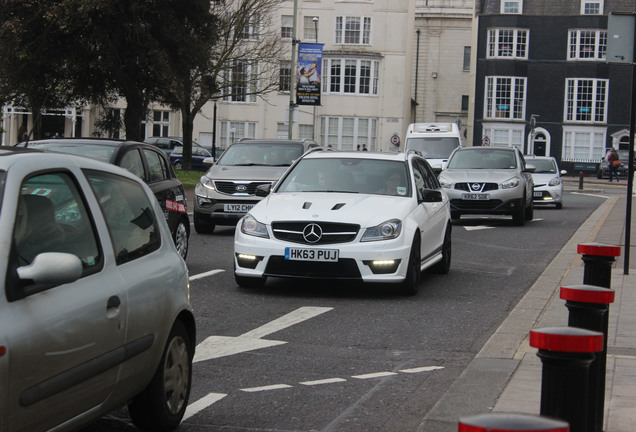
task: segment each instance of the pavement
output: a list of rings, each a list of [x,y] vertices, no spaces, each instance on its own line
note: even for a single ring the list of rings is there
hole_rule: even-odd
[[[626,179],[616,183],[584,177],[582,186],[577,177],[566,177],[564,184],[565,191],[592,194],[608,197],[603,204],[590,216],[549,265],[461,375],[432,409],[418,428],[418,432],[457,432],[459,419],[481,414],[498,413],[540,414],[542,364],[537,354],[538,349],[528,346],[529,329],[567,326],[568,311],[559,295],[561,286],[583,284],[584,266],[577,249],[578,244],[596,242],[621,247],[621,256],[617,258],[612,268],[611,287],[615,292],[615,300],[609,307],[609,318],[604,423],[603,432],[633,432],[636,428],[636,249],[634,232],[636,225],[631,217],[630,256],[628,274],[624,274],[625,240],[627,190]]]

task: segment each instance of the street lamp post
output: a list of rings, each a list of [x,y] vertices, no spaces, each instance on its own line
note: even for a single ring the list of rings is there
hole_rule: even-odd
[[[298,41],[296,40],[297,24],[298,0],[294,0],[293,13],[292,42],[292,53],[290,89],[289,114],[288,117],[288,139],[291,141],[292,137],[293,117],[295,105],[296,70],[297,68],[296,46]]]
[[[316,105],[314,105],[313,110],[313,122],[312,137],[315,142],[316,138]],[[312,20],[314,24],[315,32],[315,42],[318,43],[318,24],[319,18],[315,15]]]

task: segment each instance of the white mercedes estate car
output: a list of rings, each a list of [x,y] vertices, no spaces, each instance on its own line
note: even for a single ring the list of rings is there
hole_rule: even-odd
[[[449,202],[428,162],[415,152],[403,153],[343,152],[317,149],[307,153],[289,168],[270,193],[240,220],[235,231],[235,280],[240,287],[258,287],[264,285],[268,277],[280,277],[362,281],[394,284],[401,292],[412,295],[418,292],[421,271],[430,268],[440,273],[448,273],[451,262],[451,230]],[[266,196],[270,188],[262,185],[257,192]]]

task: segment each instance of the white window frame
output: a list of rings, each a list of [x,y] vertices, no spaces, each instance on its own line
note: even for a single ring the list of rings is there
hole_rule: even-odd
[[[323,61],[323,93],[347,95],[373,96],[377,96],[379,84],[379,60],[375,60],[367,58],[360,58],[347,57],[343,58],[325,58]],[[355,76],[351,74],[352,69],[355,70]]]
[[[521,123],[484,122],[482,125],[482,139],[488,137],[490,141],[490,146],[499,147],[515,147],[523,152],[525,128],[525,124]]]
[[[529,33],[529,29],[509,28],[496,28],[488,30],[488,37],[487,58],[508,59],[528,59]],[[508,33],[512,33],[512,41],[508,43],[501,41]],[[507,50],[510,54],[505,54]],[[508,50],[506,48],[509,46]]]
[[[281,18],[281,39],[292,39],[293,35],[293,16],[291,15],[282,15]]]
[[[501,0],[500,9],[500,14],[522,14],[523,10],[523,0]]]
[[[292,69],[290,60],[281,60],[279,68],[279,92],[289,92],[291,88]]]
[[[240,93],[234,94],[234,88],[224,92],[227,93],[223,96],[223,100],[227,102],[240,103],[252,103],[256,102],[256,94],[252,91],[252,87],[255,83],[258,75],[258,65],[250,65],[249,63],[239,61],[234,64],[244,64],[246,69],[245,74],[245,79],[244,83],[245,89],[245,93]],[[224,69],[223,74],[224,82],[229,83],[233,83],[233,76],[234,66]]]
[[[568,60],[585,61],[602,61],[606,59],[607,45],[607,30],[595,29],[574,29],[569,30],[568,39]],[[584,52],[592,52],[591,56],[587,57],[580,55]],[[593,39],[593,43],[586,43],[586,41]]]
[[[261,18],[260,14],[256,13],[249,17],[246,26],[242,29],[242,33],[238,34],[239,38],[247,40],[259,40],[261,31]]]
[[[525,119],[527,83],[527,77],[501,76],[487,76],[485,84],[484,111],[484,118],[491,119],[521,120]],[[505,87],[509,87],[510,91],[503,91],[508,94],[505,97],[500,95]],[[505,106],[509,107],[506,109],[502,108]]]
[[[604,11],[604,0],[581,0],[581,15],[603,15]],[[598,6],[598,10],[597,13],[589,13],[587,12],[588,8],[588,6],[591,7]]]
[[[171,116],[171,111],[168,110],[154,109],[149,117],[150,120],[144,122],[147,136],[152,137],[158,136],[161,137],[166,137],[171,136],[170,120]],[[147,135],[148,131],[152,132],[151,134]],[[159,117],[157,120],[157,114]]]
[[[607,120],[609,85],[609,80],[605,79],[585,78],[567,78],[565,84],[564,122],[570,123],[599,124],[606,124]],[[585,85],[587,81],[592,84],[587,86],[591,89],[587,94],[581,94],[582,90],[580,84]],[[588,93],[590,98],[585,98]]]
[[[335,44],[344,45],[371,45],[371,17],[361,16],[350,16],[337,16],[335,26]],[[357,23],[357,29],[355,26]]]
[[[224,121],[219,121],[219,142],[218,146],[222,148],[226,148],[241,138],[256,138],[256,128],[257,124],[256,122]],[[232,132],[232,128],[234,128],[234,132]]]
[[[355,150],[356,145],[366,144],[369,151],[373,151],[377,149],[377,135],[378,119],[370,117],[349,117],[323,116],[320,120],[320,144],[325,147],[331,146],[335,149],[344,150]]]
[[[315,16],[304,16],[303,21],[304,27],[303,25],[304,37],[305,41],[309,42],[310,41],[316,41],[317,37],[316,33],[317,31],[317,25],[319,25],[319,21],[315,24],[313,20]]]
[[[599,162],[605,155],[606,139],[607,129],[604,127],[589,127],[573,126],[563,125],[563,131],[562,160],[570,162]]]

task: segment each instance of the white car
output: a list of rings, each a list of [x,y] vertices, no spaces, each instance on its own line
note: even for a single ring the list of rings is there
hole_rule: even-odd
[[[159,203],[148,186],[125,169],[84,157],[4,147],[0,151],[0,266],[2,294],[0,298],[0,429],[5,432],[19,431],[76,430],[114,409],[127,405],[133,422],[143,430],[166,431],[177,428],[185,412],[189,398],[196,329],[190,301],[187,268],[174,243]]]
[[[535,170],[532,174],[534,185],[534,191],[533,198],[535,204],[554,204],[558,210],[563,207],[563,181],[561,176],[567,174],[566,170],[559,171],[558,165],[555,158],[546,156],[525,156],[526,162],[530,165],[534,166]]]
[[[395,284],[402,292],[413,295],[418,291],[421,271],[431,267],[441,273],[448,273],[451,262],[451,231],[449,202],[429,164],[414,152],[406,153],[338,152],[318,149],[307,153],[289,169],[269,194],[240,220],[235,231],[235,279],[238,285],[246,287],[262,286],[268,277],[351,280]],[[269,189],[263,185],[258,191],[265,196]]]

